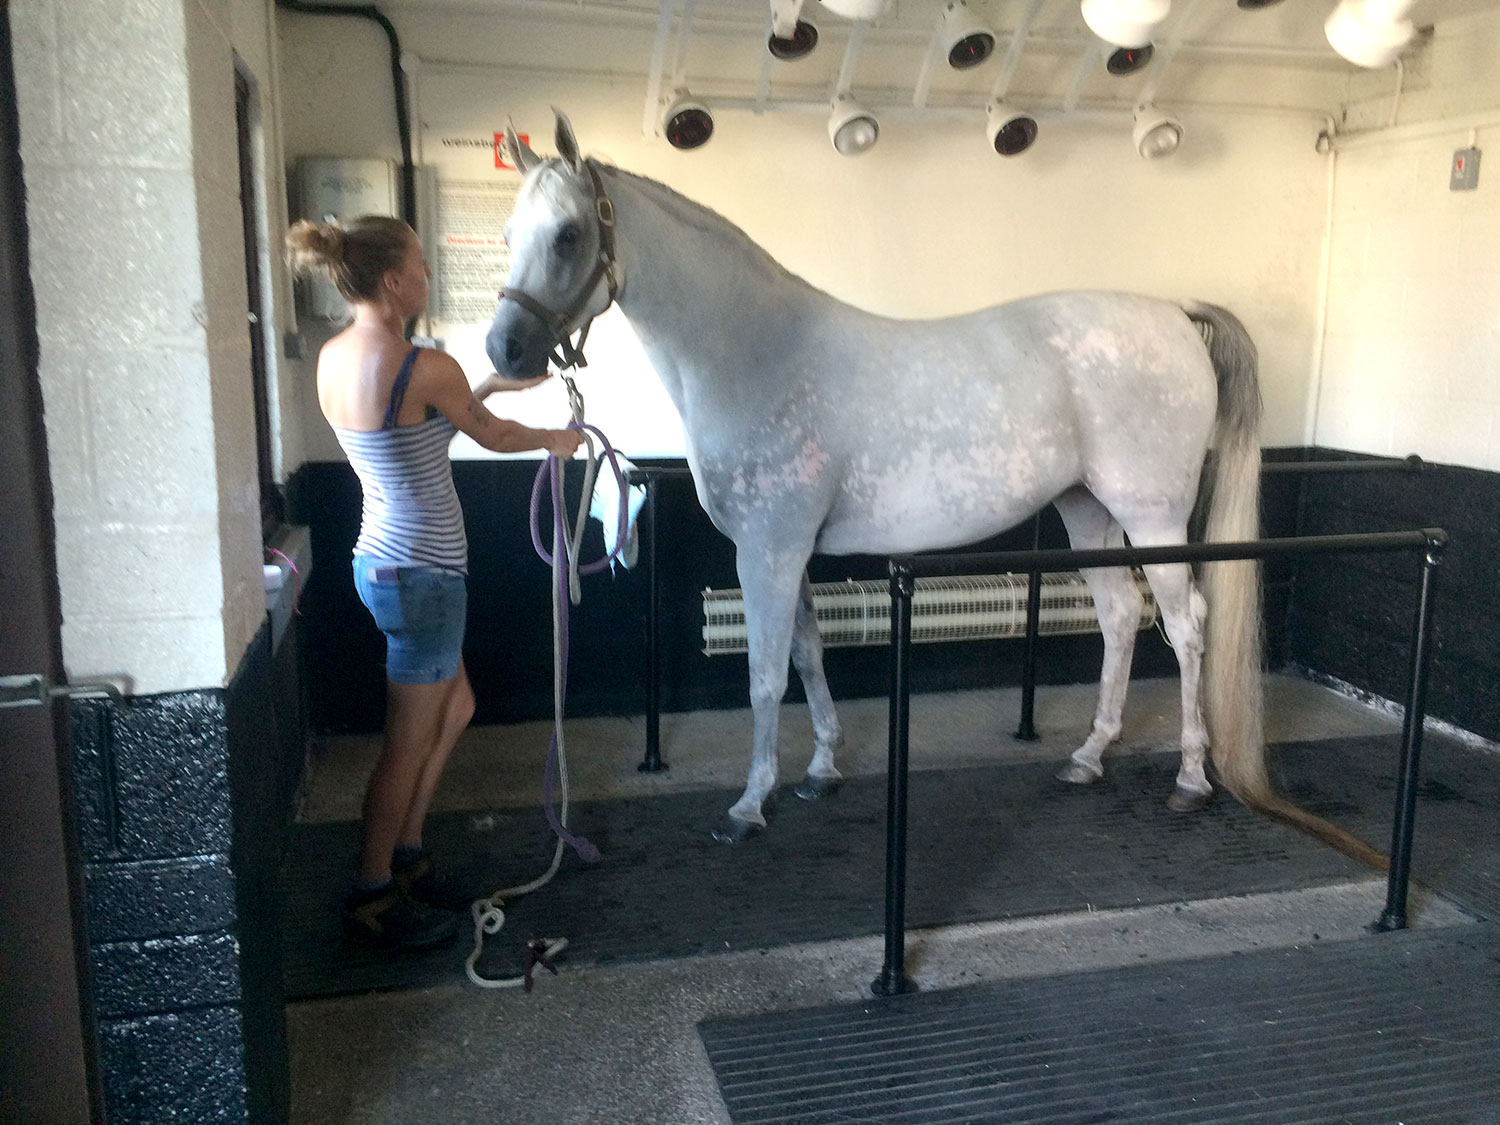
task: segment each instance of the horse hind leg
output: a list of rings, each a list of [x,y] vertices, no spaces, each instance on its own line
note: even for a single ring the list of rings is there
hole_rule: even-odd
[[[811,800],[830,795],[837,791],[843,777],[834,764],[835,754],[843,746],[843,732],[828,688],[823,661],[823,648],[817,624],[810,580],[805,570],[801,582],[792,636],[791,661],[803,683],[814,729],[815,751],[803,781],[795,790],[798,797]]]
[[[1098,698],[1090,733],[1058,775],[1061,780],[1076,784],[1094,783],[1103,776],[1102,754],[1119,737],[1135,642],[1144,600],[1128,568],[1088,568],[1081,571],[1093,598],[1104,642],[1104,649]],[[1122,546],[1123,530],[1104,505],[1084,489],[1073,489],[1053,502],[1065,524],[1074,550]]]
[[[1196,587],[1188,563],[1148,566],[1144,569],[1179,665],[1182,721],[1181,736],[1182,759],[1173,793],[1167,802],[1172,811],[1185,812],[1198,810],[1207,804],[1214,790],[1204,771],[1209,739],[1202,709],[1200,688],[1204,651],[1204,632],[1208,604]],[[1132,542],[1138,546],[1178,545],[1186,541],[1185,527],[1165,533],[1131,532]]]

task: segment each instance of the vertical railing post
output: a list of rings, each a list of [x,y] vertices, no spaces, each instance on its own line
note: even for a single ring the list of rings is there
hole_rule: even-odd
[[[1386,905],[1374,928],[1380,931],[1403,929],[1407,926],[1406,911],[1423,730],[1425,722],[1425,699],[1430,666],[1430,647],[1433,622],[1432,602],[1437,569],[1447,537],[1441,532],[1430,532],[1428,549],[1423,558],[1418,603],[1414,619],[1408,695],[1403,726],[1402,747],[1398,773]]]
[[[887,812],[885,953],[882,970],[871,986],[873,994],[887,996],[913,991],[917,988],[904,972],[906,839],[909,730],[911,619],[915,579],[910,567],[893,561],[890,565],[891,623],[891,675]]]
[[[1034,568],[1028,572],[1028,592],[1026,629],[1024,642],[1021,690],[1021,712],[1019,725],[1014,736],[1017,740],[1034,741],[1038,738],[1034,724],[1034,709],[1036,678],[1036,652],[1039,624],[1041,597],[1041,572]],[[1040,550],[1041,532],[1041,512],[1037,511],[1033,521],[1033,551]]]
[[[645,706],[646,746],[644,759],[637,769],[642,772],[659,772],[669,768],[660,756],[660,664],[659,641],[660,579],[657,530],[658,520],[658,474],[647,471],[641,474],[646,492],[644,505],[646,532],[648,607],[646,622],[646,695]]]

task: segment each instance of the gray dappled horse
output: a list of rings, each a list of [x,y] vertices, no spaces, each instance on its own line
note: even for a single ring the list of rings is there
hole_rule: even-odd
[[[513,267],[487,338],[487,353],[501,375],[524,379],[542,373],[555,346],[571,355],[569,336],[617,301],[681,415],[697,497],[717,528],[734,542],[747,619],[754,742],[747,788],[729,812],[728,840],[765,827],[762,805],[776,785],[779,710],[791,661],[806,688],[817,743],[800,795],[828,793],[841,779],[833,757],[843,738],[825,678],[806,568],[811,553],[905,553],[968,544],[1010,528],[1052,501],[1075,548],[1184,544],[1208,448],[1217,449],[1206,536],[1215,542],[1255,539],[1258,529],[1260,399],[1254,346],[1238,319],[1219,307],[1112,292],[1065,292],[1027,298],[962,316],[897,321],[853,308],[788,273],[727,220],[660,184],[582,157],[570,123],[557,113],[556,159],[541,160],[507,130],[508,155],[526,175],[507,233]],[[1259,571],[1252,563],[1205,566],[1203,594],[1186,563],[1145,568],[1181,674],[1181,763],[1169,804],[1178,811],[1199,808],[1213,791],[1204,768],[1209,746],[1222,783],[1253,806],[1284,805],[1267,783],[1261,732]],[[1085,570],[1105,641],[1100,693],[1091,731],[1059,776],[1077,784],[1101,778],[1103,751],[1118,737],[1142,599],[1127,569]]]

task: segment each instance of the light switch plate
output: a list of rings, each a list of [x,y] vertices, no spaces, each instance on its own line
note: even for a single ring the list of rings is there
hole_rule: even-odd
[[[1470,148],[1455,150],[1450,173],[1450,191],[1474,190],[1477,188],[1480,159],[1481,154],[1479,148]]]

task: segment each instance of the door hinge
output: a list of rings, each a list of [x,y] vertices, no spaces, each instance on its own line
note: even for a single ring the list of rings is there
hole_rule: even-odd
[[[65,684],[53,684],[42,673],[0,676],[0,709],[12,707],[47,704],[58,698],[109,698],[123,705],[124,695],[120,680],[98,679]]]

